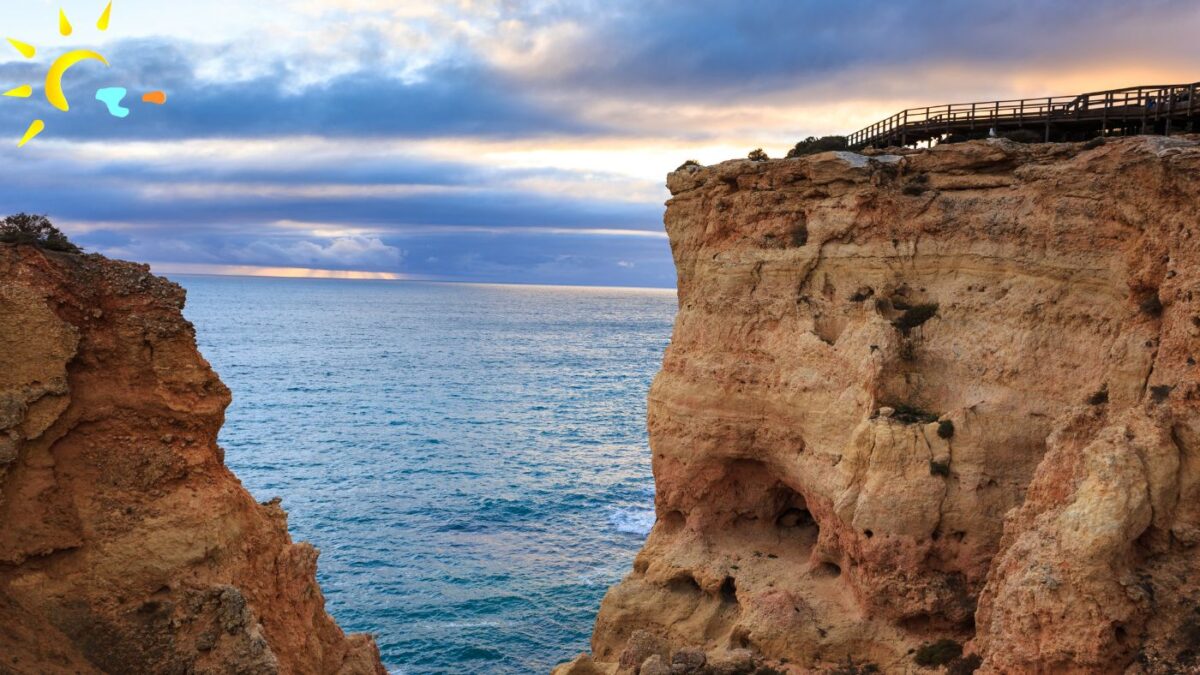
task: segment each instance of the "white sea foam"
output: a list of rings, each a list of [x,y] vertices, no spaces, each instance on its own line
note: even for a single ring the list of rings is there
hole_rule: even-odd
[[[619,532],[644,536],[648,535],[656,520],[654,509],[638,508],[617,508],[610,513],[609,520],[613,527]]]
[[[621,579],[626,570],[626,564],[618,565],[603,566],[592,568],[578,575],[579,582],[586,585],[597,585],[605,587],[610,586]]]

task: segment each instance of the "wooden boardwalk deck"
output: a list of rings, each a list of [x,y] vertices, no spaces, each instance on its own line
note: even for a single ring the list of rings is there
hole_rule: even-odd
[[[908,109],[848,136],[849,148],[906,146],[954,135],[976,138],[1023,129],[1034,131],[1048,141],[1084,140],[1103,135],[1148,133],[1169,134],[1175,131],[1193,131],[1200,120],[1200,82],[1188,84],[1144,86],[1067,96],[955,104]]]

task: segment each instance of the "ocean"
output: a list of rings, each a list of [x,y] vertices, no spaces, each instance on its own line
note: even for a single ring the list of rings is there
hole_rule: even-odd
[[[625,575],[653,522],[653,487],[645,427],[646,395],[669,339],[675,304],[674,291],[498,286],[380,281],[312,280],[176,276],[189,293],[185,316],[195,324],[200,349],[235,395],[220,438],[228,464],[258,500],[282,497],[293,539],[310,541],[320,549],[319,576],[330,612],[346,631],[375,633],[387,668],[395,674],[546,673],[553,665],[587,649],[594,614],[607,587]]]

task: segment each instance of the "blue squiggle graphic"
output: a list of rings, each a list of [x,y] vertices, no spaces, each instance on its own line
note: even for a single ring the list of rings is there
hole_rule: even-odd
[[[107,107],[110,114],[115,117],[120,118],[125,118],[130,114],[130,110],[120,105],[127,94],[127,89],[122,87],[100,88],[96,93],[96,100],[103,102]]]

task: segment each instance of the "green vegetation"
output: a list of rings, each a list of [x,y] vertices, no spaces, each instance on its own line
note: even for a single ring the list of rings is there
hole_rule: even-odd
[[[1140,304],[1139,307],[1142,312],[1153,317],[1157,317],[1161,315],[1163,311],[1163,306],[1161,301],[1157,292],[1154,292],[1146,297]]]
[[[902,404],[893,406],[894,412],[892,418],[905,424],[926,424],[938,421],[939,415],[927,411],[918,407]]]
[[[767,161],[769,158],[767,154],[761,148],[757,148],[748,154],[748,159],[758,162],[763,161]]]
[[[902,193],[911,196],[918,196],[930,190],[927,185],[929,179],[927,174],[921,173],[910,177],[902,188]]]
[[[877,664],[871,663],[854,664],[848,657],[846,665],[826,671],[826,675],[875,675],[882,672]]]
[[[795,158],[822,152],[832,151],[847,150],[848,146],[846,137],[842,136],[833,136],[815,137],[811,136],[806,139],[797,143],[786,155],[787,158]]]
[[[976,654],[971,654],[954,659],[948,664],[946,671],[947,675],[971,675],[982,665],[982,658]]]
[[[692,159],[688,159],[675,170],[678,171],[691,167],[701,167],[701,164],[697,161]]]
[[[926,667],[933,667],[945,665],[958,658],[962,655],[962,647],[957,641],[950,639],[942,639],[932,643],[927,643],[918,649],[914,658],[917,664]]]
[[[1150,387],[1151,397],[1154,403],[1164,403],[1170,396],[1175,387],[1171,385],[1159,385]]]
[[[808,232],[806,222],[797,222],[792,228],[790,234],[791,242],[793,246],[801,247],[807,244],[808,238]]]
[[[950,466],[949,461],[940,462],[931,460],[930,463],[930,474],[935,476],[948,477],[950,474]]]
[[[907,308],[901,316],[892,321],[893,325],[905,335],[908,335],[912,329],[920,326],[932,318],[937,315],[939,307],[938,303],[924,303]]]
[[[46,216],[18,213],[7,217],[0,221],[0,243],[26,244],[47,250],[71,253],[81,253],[80,249],[69,240]]]
[[[938,424],[937,435],[943,439],[948,439],[952,438],[955,432],[955,428],[953,422],[949,420],[941,420]]]

